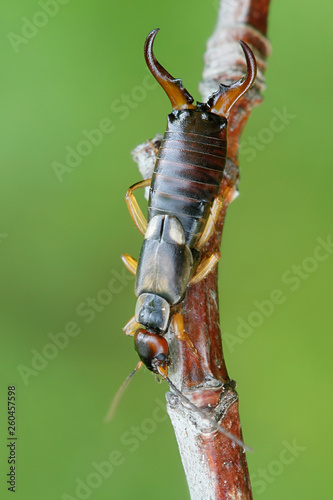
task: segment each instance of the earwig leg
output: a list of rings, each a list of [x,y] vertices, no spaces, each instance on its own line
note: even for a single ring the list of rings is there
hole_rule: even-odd
[[[123,332],[127,335],[132,336],[134,336],[136,330],[141,326],[140,324],[136,322],[135,317],[134,315],[126,324],[123,328]]]
[[[235,186],[231,187],[227,186],[223,191],[222,195],[223,197],[224,202],[227,202],[229,205],[237,196],[237,192],[238,194],[237,187]]]
[[[150,144],[150,149],[154,152],[155,156],[156,158],[159,150],[159,149],[153,140],[149,140]]]
[[[121,257],[122,260],[127,269],[134,275],[136,275],[137,267],[137,260],[127,254],[123,254]]]
[[[135,184],[128,189],[125,196],[126,203],[132,219],[134,223],[140,232],[144,235],[147,227],[147,223],[146,219],[143,214],[133,193],[133,191],[140,188],[144,188],[149,186],[151,182],[151,179],[146,179]]]
[[[196,284],[206,277],[212,270],[220,258],[221,256],[219,252],[214,252],[210,257],[203,260],[199,265],[194,275],[190,280],[188,285],[192,285]]]
[[[172,317],[172,325],[175,337],[180,341],[185,341],[185,342],[191,351],[193,355],[194,355],[199,359],[201,359],[195,347],[184,328],[183,314],[180,311],[175,313]]]
[[[204,229],[200,238],[194,247],[199,251],[200,251],[207,242],[215,229],[215,225],[217,221],[220,211],[223,205],[223,197],[219,194],[215,199],[212,206],[211,211]]]

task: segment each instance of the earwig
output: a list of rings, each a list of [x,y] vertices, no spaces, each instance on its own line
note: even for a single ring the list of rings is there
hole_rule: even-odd
[[[181,306],[188,287],[204,279],[216,264],[220,257],[219,251],[202,259],[200,253],[214,231],[224,198],[219,194],[225,166],[227,147],[227,120],[233,106],[253,84],[256,74],[256,61],[251,50],[245,42],[240,41],[247,65],[247,75],[229,86],[220,84],[219,89],[209,97],[206,103],[194,103],[194,99],[183,86],[181,79],[174,79],[157,60],[153,52],[153,45],[158,29],[148,35],[144,48],[145,60],[150,71],[169,97],[173,110],[168,116],[167,128],[158,152],[152,178],[136,183],[128,189],[125,198],[131,217],[144,238],[138,262],[125,253],[122,257],[124,264],[136,276],[135,291],[137,298],[135,314],[124,327],[124,333],[134,337],[134,346],[141,360],[118,392],[111,409],[112,413],[124,387],[143,364],[154,373],[162,377],[183,401],[236,443],[245,448],[243,443],[205,415],[203,411],[193,405],[172,383],[168,377],[168,368],[170,361],[168,341],[163,336],[171,325],[177,339],[186,342],[194,356],[200,357],[184,328]],[[149,186],[150,190],[148,205],[148,222],[144,216],[132,191]]]

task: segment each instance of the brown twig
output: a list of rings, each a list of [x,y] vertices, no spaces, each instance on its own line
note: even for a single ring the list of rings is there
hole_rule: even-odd
[[[200,85],[203,103],[217,88],[219,82],[227,84],[233,82],[245,74],[246,68],[238,40],[243,40],[252,47],[258,63],[258,74],[255,85],[234,107],[229,118],[227,163],[221,190],[225,200],[215,233],[206,245],[204,253],[210,254],[219,248],[227,209],[234,196],[239,178],[238,151],[240,136],[253,107],[261,102],[261,92],[264,87],[264,73],[270,48],[266,36],[269,0],[226,0],[221,2],[216,29],[207,44],[203,81]],[[197,406],[202,409],[236,437],[243,440],[238,410],[238,398],[234,382],[230,380],[223,356],[219,318],[217,272],[217,267],[204,280],[188,289],[183,306],[185,328],[201,357],[197,359],[183,342],[176,341],[171,330],[167,333],[172,361],[169,371],[170,380]],[[174,427],[191,495],[192,500],[227,499],[252,499],[251,489],[245,453],[243,449],[215,429],[189,408],[185,407],[174,393],[167,393],[168,411]],[[157,136],[154,140],[137,147],[133,154],[145,179],[150,176],[161,137]]]

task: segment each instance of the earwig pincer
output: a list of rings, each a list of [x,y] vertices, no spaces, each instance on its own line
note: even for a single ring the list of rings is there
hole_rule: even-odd
[[[181,79],[174,79],[155,58],[153,45],[158,29],[148,35],[144,48],[145,60],[150,71],[169,97],[173,110],[168,116],[167,128],[158,152],[152,178],[141,181],[130,187],[126,194],[126,201],[131,217],[144,239],[138,262],[127,254],[122,255],[123,263],[136,276],[135,291],[137,298],[135,314],[124,327],[125,334],[134,336],[134,345],[141,361],[125,382],[125,386],[134,373],[144,364],[147,368],[167,381],[177,394],[182,396],[168,378],[169,352],[168,341],[163,337],[171,324],[176,339],[185,342],[195,356],[199,356],[184,327],[181,305],[188,287],[204,279],[220,258],[218,251],[207,257],[201,258],[201,251],[213,233],[223,202],[220,190],[226,160],[227,144],[227,121],[232,107],[253,84],[256,74],[256,63],[253,53],[245,42],[240,41],[247,65],[247,75],[229,86],[220,84],[219,89],[209,97],[206,103],[194,103],[193,98],[183,86]],[[148,205],[148,222],[144,216],[133,193],[137,189],[150,186]],[[184,396],[186,403],[191,404]]]

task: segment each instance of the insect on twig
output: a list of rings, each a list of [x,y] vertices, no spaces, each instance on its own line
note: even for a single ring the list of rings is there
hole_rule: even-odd
[[[212,426],[225,434],[234,442],[247,449],[244,443],[211,419],[179,391],[167,376],[170,363],[169,344],[164,336],[171,324],[176,339],[186,343],[194,357],[201,357],[185,330],[181,306],[188,287],[201,281],[210,273],[220,258],[219,252],[214,252],[208,257],[201,257],[202,250],[215,230],[215,225],[223,204],[223,198],[219,193],[226,161],[227,143],[227,120],[232,107],[253,84],[256,74],[256,61],[251,50],[245,42],[240,41],[247,64],[247,75],[229,86],[220,84],[219,89],[209,97],[206,103],[194,103],[193,98],[182,85],[182,81],[171,76],[156,59],[152,48],[158,29],[151,31],[146,40],[144,51],[148,68],[169,97],[173,110],[168,116],[168,126],[160,145],[152,178],[141,181],[130,187],[126,194],[126,202],[133,221],[144,238],[138,262],[126,253],[122,257],[124,264],[136,277],[135,291],[137,298],[135,314],[124,327],[125,334],[134,337],[134,346],[141,360],[124,382],[114,399],[108,417],[112,416],[121,394],[135,373],[143,365],[166,381],[182,402],[210,422]],[[147,221],[140,208],[133,193],[137,189],[150,186]]]

